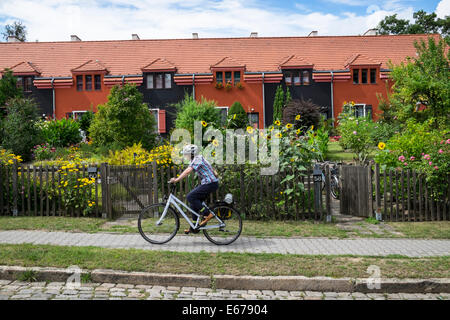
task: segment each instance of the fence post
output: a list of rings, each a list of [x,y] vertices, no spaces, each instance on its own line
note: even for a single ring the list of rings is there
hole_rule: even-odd
[[[13,205],[12,212],[13,216],[17,216],[18,214],[18,164],[16,159],[15,158],[13,162],[12,173],[12,185],[13,201]]]
[[[373,203],[373,193],[372,174],[372,162],[369,162],[368,166],[367,167],[368,195],[368,205],[369,217],[373,217],[374,216]]]
[[[375,210],[376,220],[380,221],[382,220],[381,207],[381,200],[380,181],[380,167],[378,163],[375,163]]]
[[[320,207],[321,203],[321,198],[322,194],[321,193],[321,189],[322,177],[320,168],[318,164],[316,164],[315,163],[313,172],[314,190],[314,211],[315,219],[319,218],[318,217],[318,213],[322,211]]]
[[[101,178],[102,202],[102,218],[107,219],[111,219],[112,217],[111,213],[109,209],[110,207],[109,203],[110,201],[110,197],[108,187],[108,164],[106,163],[102,163],[100,169]]]
[[[326,172],[325,176],[326,182],[325,184],[326,188],[326,211],[327,213],[326,218],[326,222],[330,222],[332,221],[331,202],[331,172],[330,167],[328,164],[326,167]]]

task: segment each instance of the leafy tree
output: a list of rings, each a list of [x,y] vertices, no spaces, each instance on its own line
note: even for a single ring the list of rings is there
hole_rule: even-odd
[[[249,125],[247,114],[244,109],[240,102],[234,102],[230,108],[228,113],[227,122],[227,128],[232,129],[245,128]]]
[[[19,97],[23,97],[23,93],[21,89],[17,87],[17,78],[13,76],[13,75],[12,71],[7,69],[3,76],[0,80],[0,107],[3,107],[10,98]]]
[[[427,44],[423,39],[420,43],[415,42],[415,47],[418,53],[418,57],[409,58],[407,62],[397,66],[389,66],[392,70],[391,76],[394,81],[393,91],[390,97],[391,107],[396,116],[398,121],[403,122],[407,119],[413,118],[420,122],[432,119],[435,128],[449,124],[450,104],[450,71],[449,66],[450,52],[446,52],[446,46],[445,41],[441,38],[437,44],[434,39],[430,37]]]
[[[285,98],[283,89],[281,85],[279,86],[278,86],[276,91],[275,96],[273,107],[273,121],[280,120],[282,119],[282,112],[285,101]]]
[[[382,21],[380,21],[377,27],[380,34],[421,34],[440,33],[444,37],[449,37],[450,20],[450,16],[447,16],[443,19],[437,17],[435,12],[428,14],[423,10],[419,10],[413,14],[414,22],[403,19],[398,19],[396,14],[390,16],[386,16]]]
[[[292,99],[292,98],[289,87],[287,87],[286,90],[285,100],[284,107],[289,104],[289,103]]]
[[[18,40],[22,42],[26,41],[26,34],[27,36],[26,26],[22,24],[23,23],[19,21],[15,21],[13,24],[7,25],[5,27],[5,32],[1,33],[4,38],[4,40],[7,40],[9,36],[15,36]]]
[[[316,128],[320,125],[321,119],[321,112],[323,108],[313,103],[311,99],[307,100],[299,100],[295,99],[290,101],[284,109],[283,112],[283,123],[292,123],[298,129],[307,129],[313,126]],[[298,115],[300,115],[300,119],[296,120]]]
[[[84,131],[85,132],[87,137],[89,136],[89,129],[92,121],[94,117],[94,115],[93,111],[90,110],[82,114],[81,118],[79,119],[79,123],[80,129]]]
[[[202,101],[198,102],[190,95],[186,94],[184,99],[180,102],[175,105],[177,109],[177,117],[175,123],[176,128],[181,128],[189,130],[193,139],[194,135],[194,121],[203,121],[204,127],[211,126],[215,128],[220,128],[221,118],[220,113],[216,107],[215,101],[209,101],[202,97]]]
[[[122,87],[116,86],[112,88],[106,104],[98,106],[98,112],[95,114],[89,129],[94,145],[99,146],[117,145],[123,148],[140,142],[145,149],[150,150],[155,146],[156,132],[156,121],[154,117],[150,112],[148,106],[143,101],[143,96],[134,85],[126,84]]]
[[[36,105],[33,100],[17,97],[9,100],[7,106],[7,115],[3,122],[4,131],[3,134],[2,145],[7,149],[11,150],[14,154],[21,155],[24,161],[27,161],[31,159],[31,151],[34,146],[40,143],[39,136],[39,130],[36,124],[39,118]]]

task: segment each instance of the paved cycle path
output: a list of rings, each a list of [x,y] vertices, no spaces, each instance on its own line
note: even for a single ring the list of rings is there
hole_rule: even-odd
[[[0,231],[0,244],[17,244],[24,243],[69,246],[93,246],[107,248],[131,248],[149,250],[157,250],[187,252],[228,252],[251,253],[269,253],[313,255],[342,255],[346,254],[357,255],[383,256],[395,254],[413,257],[438,256],[450,256],[450,240],[395,239],[373,239],[368,238],[348,239],[306,238],[265,238],[241,237],[232,244],[225,246],[218,246],[211,243],[203,236],[193,236],[177,235],[168,243],[161,245],[154,245],[147,242],[138,234],[84,233],[56,232],[11,230],[13,231]]]

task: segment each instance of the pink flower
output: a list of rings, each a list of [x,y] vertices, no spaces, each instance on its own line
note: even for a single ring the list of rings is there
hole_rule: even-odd
[[[408,163],[404,162],[404,165],[407,166],[407,164]]]
[[[357,133],[357,131],[353,131],[353,134],[356,135]]]
[[[412,156],[410,158],[411,161],[415,160],[415,158],[416,157]]]
[[[438,170],[438,167],[436,166],[433,167],[435,168],[433,169]]]
[[[450,139],[447,139],[446,142],[446,144],[450,144]]]
[[[441,140],[440,144],[443,144],[444,142],[444,140]]]
[[[443,152],[443,150],[441,149],[438,151],[441,155]]]
[[[401,156],[399,156],[398,160],[402,162],[406,161],[405,160],[405,158],[402,154]]]
[[[432,164],[431,160],[429,163],[430,167]]]
[[[431,156],[427,154],[425,155],[424,156],[425,161],[426,160],[430,160]]]
[[[424,156],[424,153],[420,154],[423,156]]]

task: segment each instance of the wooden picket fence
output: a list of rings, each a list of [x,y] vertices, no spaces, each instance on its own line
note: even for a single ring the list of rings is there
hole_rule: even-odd
[[[398,170],[390,169],[382,170],[378,164],[371,163],[367,166],[341,166],[340,170],[341,176],[341,192],[340,213],[364,217],[375,217],[387,221],[435,221],[450,220],[450,176],[447,177],[447,181],[439,185],[431,185],[427,180],[425,174],[412,170]]]
[[[60,186],[65,177],[61,167],[51,166],[35,166],[16,164],[10,166],[0,166],[0,215],[37,216],[62,216],[81,217],[86,215],[86,202],[82,203],[78,199],[89,199],[90,206],[88,216],[116,219],[124,215],[135,215],[148,205],[162,201],[168,190],[167,181],[181,172],[184,168],[176,166],[170,168],[157,166],[156,163],[140,166],[116,166],[105,164],[91,166],[87,165],[79,165],[74,168],[76,172],[71,173],[78,179],[95,177],[95,182],[92,186],[72,192],[74,201],[68,203],[68,189]],[[314,201],[314,185],[312,171],[297,176],[290,183],[303,182],[304,192],[295,197],[294,201],[287,201],[287,196],[283,192],[287,187],[279,185],[286,175],[261,176],[257,171],[249,174],[242,165],[217,167],[221,181],[219,190],[209,198],[210,203],[223,198],[227,192],[233,194],[235,204],[245,219],[286,220],[323,219],[325,215],[331,214],[329,188],[323,188],[320,184],[317,201]],[[176,196],[185,201],[187,195],[199,182],[191,176],[177,185]]]

